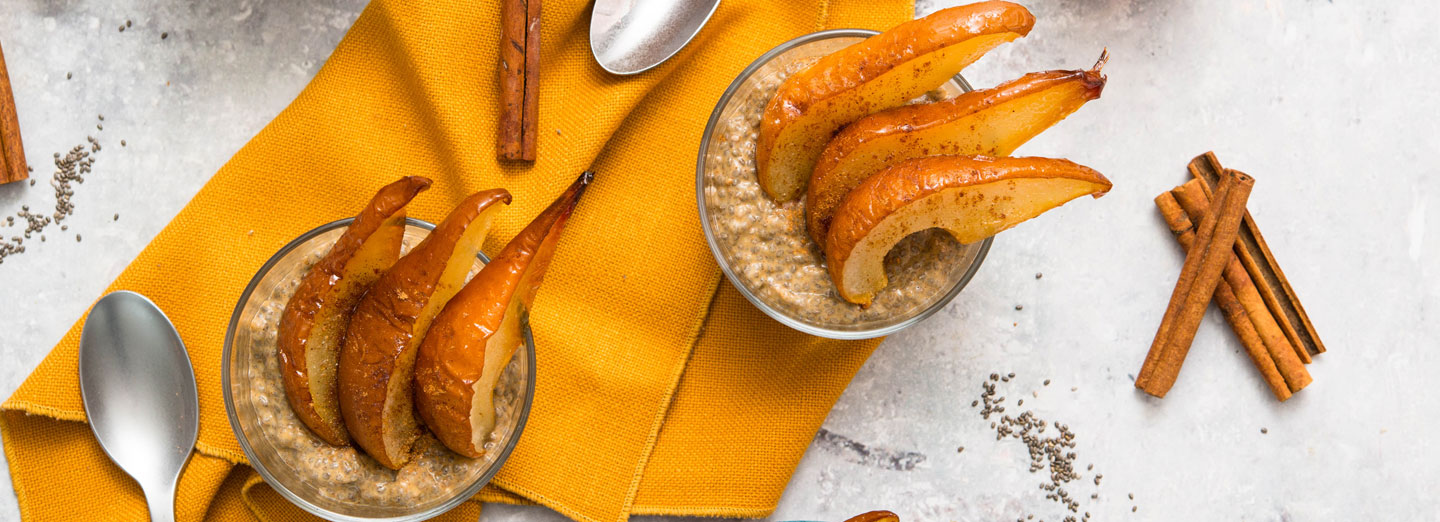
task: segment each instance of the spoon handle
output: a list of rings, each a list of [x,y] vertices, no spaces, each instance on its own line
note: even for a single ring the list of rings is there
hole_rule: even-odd
[[[175,484],[173,482],[160,487],[142,488],[145,493],[151,522],[174,522],[175,518],[174,511]]]

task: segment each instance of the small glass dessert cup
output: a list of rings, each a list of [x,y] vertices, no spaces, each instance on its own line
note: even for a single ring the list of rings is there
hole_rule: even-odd
[[[803,199],[778,205],[765,194],[757,180],[755,152],[762,112],[782,81],[824,56],[878,33],[866,30],[844,29],[817,32],[794,39],[766,52],[738,75],[717,103],[702,137],[697,164],[697,203],[703,230],[717,263],[734,286],[758,308],[781,323],[805,333],[834,339],[861,339],[885,336],[913,325],[940,310],[958,295],[981,265],[993,239],[969,245],[961,244],[943,230],[933,229],[913,234],[900,242],[885,258],[886,273],[889,283],[867,308],[840,299],[826,268],[823,253],[807,235]],[[925,97],[942,100],[972,90],[959,75]]]
[[[283,497],[307,511],[325,519],[347,521],[417,521],[435,517],[474,496],[499,470],[520,438],[534,397],[535,354],[529,325],[521,318],[524,340],[500,378],[495,394],[497,422],[481,458],[470,459],[449,451],[428,433],[420,437],[415,458],[399,471],[390,471],[355,447],[333,447],[321,440],[299,421],[288,404],[279,373],[276,342],[279,317],[305,272],[328,251],[353,219],[345,219],[320,226],[289,243],[266,262],[243,291],[231,319],[225,339],[222,368],[224,396],[231,427],[251,466]],[[409,218],[403,242],[402,253],[420,242],[435,225]],[[482,254],[472,269],[472,277],[488,260]]]

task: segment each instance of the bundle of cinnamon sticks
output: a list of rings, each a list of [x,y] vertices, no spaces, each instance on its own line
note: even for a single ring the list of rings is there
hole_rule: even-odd
[[[26,164],[20,133],[17,114],[3,52],[0,48],[0,184],[28,179],[28,168]]]
[[[1282,402],[1313,381],[1304,365],[1326,350],[1294,292],[1271,253],[1245,204],[1255,179],[1241,172],[1222,168],[1214,154],[1208,152],[1189,162],[1192,180],[1155,198],[1155,202],[1170,229],[1187,253],[1182,271],[1157,334],[1135,383],[1136,387],[1155,397],[1164,397],[1175,381],[1210,300],[1216,302],[1270,390]]]

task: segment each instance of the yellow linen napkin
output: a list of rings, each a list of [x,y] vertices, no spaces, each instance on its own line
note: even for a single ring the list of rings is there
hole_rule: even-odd
[[[315,78],[294,102],[232,158],[110,286],[145,293],[169,314],[189,349],[200,392],[200,440],[180,483],[178,520],[308,519],[264,484],[246,464],[227,422],[219,372],[224,331],[239,293],[262,263],[287,241],[317,225],[354,214],[380,185],[403,175],[430,176],[436,184],[410,204],[410,215],[436,222],[468,192],[505,186],[516,196],[495,227],[486,249],[494,253],[584,168],[594,165],[598,178],[569,224],[531,315],[539,363],[533,411],[520,444],[492,483],[476,500],[541,503],[580,521],[622,521],[632,514],[763,516],[773,509],[792,471],[832,404],[878,342],[836,342],[804,336],[764,317],[723,280],[703,240],[694,203],[694,162],[705,121],[723,89],[755,56],[786,40],[818,29],[845,27],[885,28],[913,16],[910,2],[725,0],[700,36],[668,64],[633,78],[607,75],[593,62],[588,46],[588,0],[545,0],[543,18],[539,160],[533,167],[502,165],[496,161],[498,2],[374,0]],[[76,347],[83,316],[0,411],[0,432],[25,520],[144,520],[140,489],[102,454],[84,422],[76,375]],[[475,519],[480,505],[469,501],[444,519]]]

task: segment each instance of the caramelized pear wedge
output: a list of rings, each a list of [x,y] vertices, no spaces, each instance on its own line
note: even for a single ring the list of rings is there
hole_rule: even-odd
[[[339,360],[339,402],[343,420],[354,442],[383,465],[397,470],[411,459],[411,447],[420,434],[411,394],[416,353],[434,317],[463,286],[494,218],[512,198],[503,188],[479,192],[466,198],[426,238],[379,278],[355,308]]]
[[[339,354],[353,309],[364,293],[398,259],[405,227],[405,207],[416,195],[430,186],[430,179],[412,176],[403,178],[380,189],[321,260],[307,272],[282,313],[277,336],[278,354],[287,400],[299,419],[321,439],[333,445],[346,445],[350,441],[340,414],[337,396],[337,370]]]
[[[554,253],[564,225],[592,178],[593,172],[585,172],[556,200],[505,246],[503,250],[450,301],[436,319],[420,348],[415,370],[415,397],[417,410],[425,423],[443,444],[461,455],[479,458],[484,452],[484,445],[496,422],[493,393],[502,372],[523,340],[520,325],[521,317],[528,312]]]
[[[1108,57],[1103,52],[1100,59],[1091,70],[1054,71],[1031,73],[993,88],[973,91],[941,102],[902,106],[867,116],[844,128],[826,147],[815,167],[808,184],[806,207],[808,233],[822,249],[831,217],[843,196],[862,181],[885,167],[905,160],[932,155],[963,155],[1008,156],[1018,147],[1073,113],[1089,101],[1099,98],[1107,81],[1100,71]]]
[[[810,67],[785,79],[763,112],[756,154],[759,183],[771,198],[782,203],[801,197],[817,158],[836,130],[866,115],[903,104],[939,86],[993,48],[1028,34],[1035,20],[1026,8],[1009,2],[989,1],[940,10],[920,19],[910,21],[824,57]]]
[[[885,256],[895,244],[913,232],[938,227],[946,230],[963,244],[980,241],[1078,197],[1088,195],[1099,197],[1110,190],[1112,184],[1100,173],[1067,160],[1043,158],[994,158],[979,156],[933,156],[906,161],[874,174],[846,195],[835,212],[825,249],[828,269],[842,299],[867,306],[875,293],[888,285],[883,266]]]
[[[877,510],[858,515],[846,520],[846,522],[899,522],[899,517],[892,512],[884,510]]]

